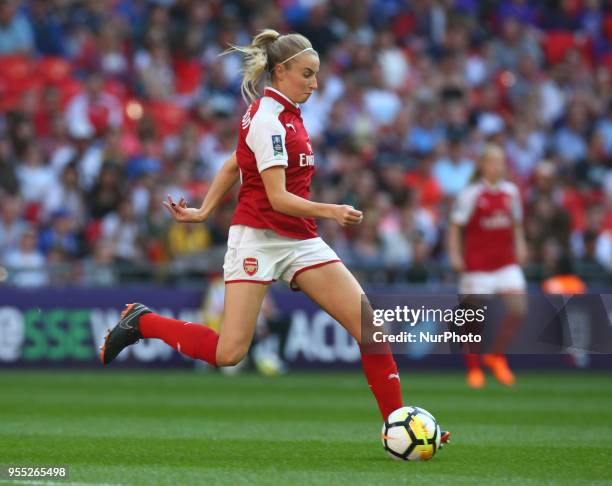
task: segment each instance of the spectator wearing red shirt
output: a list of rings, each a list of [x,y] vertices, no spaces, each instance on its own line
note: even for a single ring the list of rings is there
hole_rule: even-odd
[[[435,159],[434,152],[428,152],[422,156],[415,169],[406,173],[404,180],[406,186],[414,192],[418,205],[428,209],[435,214],[437,213],[437,205],[441,202],[443,195],[440,185],[432,173],[432,167]]]

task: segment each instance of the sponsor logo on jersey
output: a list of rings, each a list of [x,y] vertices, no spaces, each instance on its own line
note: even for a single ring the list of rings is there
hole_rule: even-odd
[[[248,257],[243,260],[243,268],[246,273],[250,276],[252,276],[257,272],[258,268],[258,260],[252,257]]]
[[[512,222],[511,218],[506,214],[501,212],[497,212],[490,216],[481,218],[480,222],[480,226],[485,229],[490,230],[511,228]]]
[[[315,162],[315,156],[312,154],[307,154],[301,153],[299,156],[299,163],[300,167],[314,166]]]
[[[273,153],[274,156],[281,155],[283,155],[284,151],[283,147],[282,138],[280,135],[272,135],[272,139]]]

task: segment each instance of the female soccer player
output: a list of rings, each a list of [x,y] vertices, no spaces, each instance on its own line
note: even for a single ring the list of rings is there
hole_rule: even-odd
[[[451,212],[449,232],[449,252],[452,266],[460,275],[459,290],[462,295],[500,294],[508,312],[500,326],[489,353],[482,356],[482,363],[489,368],[500,383],[509,386],[514,384],[515,378],[507,363],[504,353],[522,323],[526,306],[526,282],[520,266],[526,259],[526,246],[522,223],[522,211],[519,193],[516,185],[504,180],[505,158],[502,149],[495,145],[486,145],[478,163],[478,168],[473,180],[458,196]],[[485,376],[481,368],[479,354],[467,353],[465,357],[467,368],[467,385],[473,388],[482,388],[485,383]]]
[[[301,118],[299,104],[305,102],[317,87],[318,55],[306,38],[297,34],[282,35],[272,30],[264,30],[254,38],[249,46],[229,49],[242,53],[244,58],[243,96],[252,102],[242,119],[236,150],[216,176],[200,208],[188,208],[182,199],[176,203],[169,197],[165,205],[177,222],[204,222],[218,205],[232,186],[241,178],[238,204],[229,230],[228,247],[224,263],[225,292],[224,317],[218,334],[208,327],[159,316],[142,304],[128,304],[119,322],[107,335],[101,353],[102,364],[109,364],[122,349],[142,338],[158,338],[184,354],[217,366],[233,366],[244,357],[251,343],[257,316],[269,285],[279,279],[302,291],[340,323],[360,344],[363,370],[384,419],[403,404],[396,362],[388,349],[382,354],[367,353],[361,342],[361,299],[364,291],[331,248],[317,235],[315,218],[333,219],[342,226],[360,224],[363,214],[349,205],[325,204],[309,201],[310,184],[315,165],[315,156]],[[271,86],[265,88],[263,96],[257,99],[256,87],[265,73],[271,78]]]

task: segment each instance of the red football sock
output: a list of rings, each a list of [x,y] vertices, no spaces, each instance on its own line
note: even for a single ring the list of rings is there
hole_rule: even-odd
[[[476,369],[480,368],[480,354],[468,353],[464,355],[465,363],[468,370]]]
[[[361,358],[363,370],[370,388],[376,399],[384,421],[391,412],[403,406],[399,375],[395,361],[390,350],[383,354],[369,354],[363,349],[367,346],[360,345]],[[380,347],[379,345],[376,352],[380,352]]]
[[[202,325],[168,318],[152,313],[148,313],[143,315],[139,318],[140,330],[144,338],[159,338],[178,351],[192,358],[202,360],[216,367],[216,352],[219,336],[214,330]]]

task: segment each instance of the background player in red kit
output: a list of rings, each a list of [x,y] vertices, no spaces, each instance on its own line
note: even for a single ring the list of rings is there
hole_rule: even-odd
[[[141,338],[159,338],[184,354],[217,366],[235,365],[244,357],[251,343],[257,317],[269,285],[279,278],[295,289],[301,290],[345,327],[356,340],[361,344],[361,297],[365,292],[329,246],[317,236],[315,218],[335,219],[342,226],[360,224],[363,214],[349,205],[324,204],[310,201],[310,181],[315,168],[315,156],[302,120],[298,103],[304,103],[317,87],[318,55],[306,38],[297,34],[282,35],[267,29],[255,37],[249,47],[232,47],[244,55],[243,95],[253,101],[242,119],[236,152],[216,176],[200,208],[187,208],[184,200],[174,203],[170,197],[165,204],[177,222],[203,222],[240,177],[241,181],[238,204],[230,228],[224,266],[224,276],[226,284],[224,315],[219,334],[207,327],[166,318],[155,314],[142,304],[129,304],[118,324],[107,336],[100,357],[104,364],[110,363],[124,347]],[[360,344],[364,372],[384,418],[403,404],[396,362],[388,349],[382,354],[368,354]],[[256,99],[256,86],[265,73],[270,76],[272,86],[265,88],[263,97]]]
[[[515,383],[515,378],[507,363],[504,353],[522,323],[526,306],[526,282],[520,266],[526,259],[526,244],[522,224],[522,210],[519,192],[516,186],[504,179],[505,161],[502,149],[495,145],[487,145],[483,150],[473,182],[458,195],[451,213],[449,232],[449,253],[453,269],[460,273],[459,292],[464,295],[500,294],[508,312],[500,326],[489,353],[482,355],[482,363],[489,368],[500,383],[510,386]],[[481,368],[481,356],[476,353],[467,353],[465,357],[468,370],[466,383],[473,388],[479,388],[485,385],[485,376]]]

